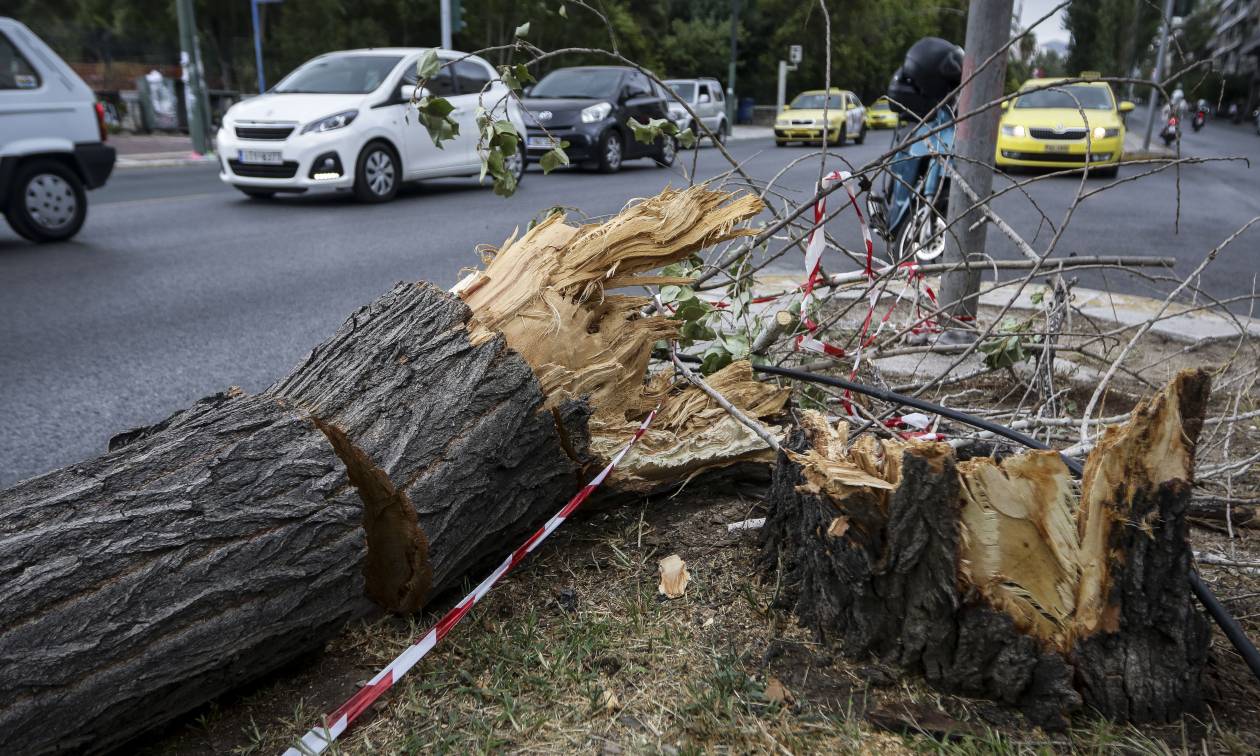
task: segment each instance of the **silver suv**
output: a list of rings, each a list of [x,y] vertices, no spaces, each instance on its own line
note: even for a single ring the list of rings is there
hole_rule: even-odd
[[[692,79],[672,79],[664,81],[681,100],[685,101],[708,129],[723,143],[730,134],[730,125],[727,120],[724,96],[720,83],[715,78],[694,78]],[[671,99],[669,106],[670,118],[682,129],[690,127],[697,136],[703,136],[703,131],[693,121],[692,117],[680,103]]]

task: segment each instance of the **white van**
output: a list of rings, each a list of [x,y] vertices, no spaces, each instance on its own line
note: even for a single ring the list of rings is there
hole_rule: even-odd
[[[216,139],[221,180],[253,198],[269,198],[275,194],[326,191],[352,192],[362,202],[382,202],[394,198],[402,182],[426,178],[479,175],[481,168],[476,117],[479,106],[512,122],[523,139],[517,154],[504,163],[519,181],[525,169],[525,124],[508,90],[488,63],[479,57],[445,50],[437,51],[443,67],[426,85],[433,95],[446,97],[454,108],[451,115],[459,124],[459,136],[438,148],[420,122],[412,98],[417,82],[417,63],[426,50],[419,48],[376,48],[335,52],[318,56],[294,70],[267,93],[239,102],[227,111]]]
[[[103,110],[92,91],[58,55],[24,25],[8,17],[0,17],[0,205],[11,227],[21,236],[36,242],[64,240],[74,236],[84,224],[87,205],[85,189],[95,189],[105,184],[115,164],[115,150],[106,144],[107,134]]]

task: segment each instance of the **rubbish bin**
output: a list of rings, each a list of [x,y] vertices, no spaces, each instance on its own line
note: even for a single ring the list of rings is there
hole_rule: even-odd
[[[739,98],[736,116],[736,123],[741,124],[750,124],[753,119],[755,100],[751,97]]]

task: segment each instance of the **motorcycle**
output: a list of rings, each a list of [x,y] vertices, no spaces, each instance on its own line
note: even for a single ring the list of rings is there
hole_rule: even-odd
[[[908,145],[896,153],[891,161],[882,194],[868,194],[868,208],[874,230],[887,241],[889,256],[895,263],[913,260],[928,261],[938,258],[944,251],[949,182],[945,174],[943,161],[952,153],[954,138],[953,113],[943,106],[933,119],[917,125],[903,136],[898,129],[894,141],[908,141]]]
[[[1198,109],[1192,119],[1192,127],[1194,132],[1196,133],[1202,129],[1206,122],[1206,111],[1202,109]]]
[[[1160,133],[1160,137],[1163,139],[1165,146],[1169,146],[1180,138],[1179,119],[1175,116],[1170,116],[1162,131]]]

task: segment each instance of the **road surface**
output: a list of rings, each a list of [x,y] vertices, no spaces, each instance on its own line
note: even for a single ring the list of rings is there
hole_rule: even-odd
[[[560,204],[593,215],[613,214],[629,200],[658,192],[667,183],[686,184],[680,165],[668,171],[637,160],[613,177],[572,170],[545,175],[532,168],[515,197],[505,200],[469,180],[432,181],[406,190],[391,205],[361,206],[337,197],[252,201],[219,183],[213,166],[118,170],[106,187],[91,194],[89,218],[81,234],[71,242],[37,247],[0,228],[0,487],[100,453],[113,433],[156,421],[206,395],[235,384],[253,393],[283,374],[354,311],[400,280],[426,279],[446,288],[455,282],[461,268],[476,265],[475,245],[500,243],[537,213]],[[1188,167],[1181,173],[1181,224],[1175,225],[1177,181],[1172,171],[1106,192],[1076,211],[1057,253],[1176,255],[1182,274],[1192,269],[1205,252],[1260,210],[1260,171],[1239,162]],[[1038,182],[1028,189],[1033,202],[1013,192],[997,202],[998,211],[1039,249],[1051,238],[1036,207],[1059,223],[1079,180],[1066,178]],[[1256,274],[1260,229],[1253,229],[1207,271],[1201,285],[1219,298],[1248,294]],[[1203,133],[1186,135],[1187,154],[1260,156],[1260,135],[1213,121]],[[755,178],[768,179],[805,150],[756,139],[731,143],[731,150]],[[816,160],[785,173],[780,190],[796,203],[808,196],[819,173]],[[877,131],[862,145],[841,148],[843,157],[858,166],[887,149],[890,134]],[[698,175],[714,176],[728,168],[712,147],[700,151]],[[850,216],[831,225],[840,242],[860,249],[860,235]],[[1142,282],[1110,274],[1106,284],[1117,290],[1144,293],[1150,288]],[[998,257],[1018,256],[1010,243],[991,228],[989,252]],[[828,270],[851,269],[846,260],[830,259]],[[798,258],[787,258],[779,270],[798,271]],[[1082,285],[1100,285],[1100,278],[1082,278]]]

